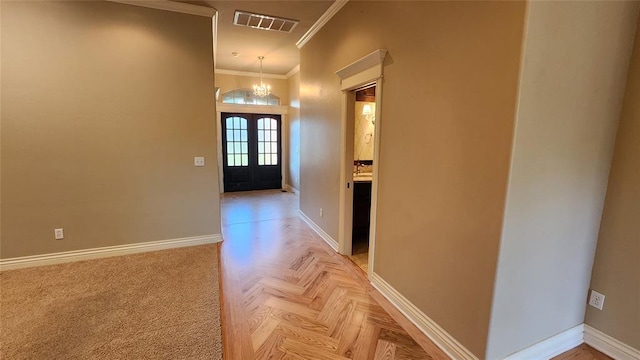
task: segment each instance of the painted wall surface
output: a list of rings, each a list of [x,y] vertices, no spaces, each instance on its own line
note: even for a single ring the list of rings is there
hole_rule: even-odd
[[[374,148],[375,125],[363,115],[363,109],[365,105],[369,105],[373,114],[375,114],[375,102],[357,102],[355,104],[354,142],[354,160],[373,160]]]
[[[591,281],[591,288],[606,295],[603,311],[587,306],[586,323],[607,334],[635,348],[640,350],[640,221],[640,145],[640,62],[640,27],[636,33],[636,40],[630,69],[622,115],[618,132],[613,162],[611,170]]]
[[[583,323],[589,282],[618,121],[622,104],[628,67],[638,15],[638,2],[534,2],[529,3],[517,119],[509,186],[496,282],[487,359],[499,359]]]
[[[378,214],[375,271],[414,304],[479,357],[485,352],[511,148],[519,70],[525,3],[520,2],[350,2],[301,49],[301,187],[301,210],[333,238],[338,240],[339,178],[340,174],[341,94],[336,71],[379,48],[389,49],[384,69],[381,118],[376,121],[376,136],[380,136]],[[319,208],[324,208],[324,217],[319,217]]]
[[[289,159],[288,164],[288,170],[286,176],[286,183],[290,185],[296,189],[300,190],[300,93],[299,89],[300,85],[300,73],[298,72],[288,79],[289,85],[289,90],[288,92],[290,100],[289,105],[289,113],[288,117],[289,121],[288,128],[288,147],[289,151],[288,155]]]
[[[223,74],[216,73],[215,76],[215,86],[221,88],[220,93],[221,95],[226,92],[237,89],[253,89],[253,85],[260,83],[260,78],[258,77]],[[289,105],[289,84],[287,79],[283,79],[263,78],[264,83],[270,85],[272,94],[279,97],[281,101],[281,105]],[[221,97],[219,101],[223,101]]]
[[[220,219],[215,146],[215,127],[211,19],[207,18],[108,2],[10,2],[2,2],[1,34],[2,38],[1,95],[2,258],[8,258],[65,251],[220,233]],[[53,228],[65,229],[65,240],[54,241]],[[193,167],[194,156],[205,156],[206,167]]]

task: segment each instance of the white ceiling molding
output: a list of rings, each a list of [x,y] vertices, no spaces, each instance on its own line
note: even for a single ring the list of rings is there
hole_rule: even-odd
[[[218,74],[233,75],[238,76],[255,77],[259,77],[262,75],[258,72],[250,72],[231,70],[219,69],[215,69],[215,73]],[[287,79],[286,75],[264,73],[262,76],[263,78],[282,79]]]
[[[388,50],[384,49],[378,49],[356,61],[337,71],[336,74],[341,80],[341,89],[348,89],[357,84],[361,84],[366,79],[376,79],[382,77],[383,73],[383,63]]]
[[[299,64],[297,65],[285,75],[287,79],[288,79],[300,71],[300,66]]]
[[[112,2],[119,3],[150,8],[182,13],[200,16],[212,17],[217,13],[216,9],[208,7],[184,3],[165,0],[154,0],[150,1],[134,0],[106,0]]]
[[[296,44],[297,48],[300,49],[331,19],[349,0],[336,0],[323,14],[312,26],[300,39]]]
[[[227,103],[217,102],[216,105],[216,111],[220,113],[222,112],[237,113],[244,113],[267,114],[277,114],[284,115],[288,114],[289,107],[285,105],[255,105],[235,104],[231,104]]]

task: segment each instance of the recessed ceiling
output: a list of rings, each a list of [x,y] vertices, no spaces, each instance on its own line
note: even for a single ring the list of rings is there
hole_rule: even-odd
[[[217,60],[216,69],[232,70],[250,72],[259,72],[261,67],[257,56],[265,56],[263,64],[265,73],[285,75],[299,64],[299,51],[295,44],[323,14],[332,4],[334,0],[272,1],[268,0],[258,1],[223,1],[209,0],[205,3],[218,10],[218,29]],[[269,31],[233,25],[236,10],[300,21],[291,33],[285,32]],[[234,51],[238,53],[237,57],[233,56]]]

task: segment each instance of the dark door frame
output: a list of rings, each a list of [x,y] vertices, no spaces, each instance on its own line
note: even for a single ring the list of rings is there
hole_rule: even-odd
[[[216,131],[216,147],[217,167],[218,187],[220,195],[224,193],[223,166],[222,137],[221,117],[222,113],[241,113],[264,114],[276,114],[281,116],[282,122],[282,148],[283,152],[282,165],[282,187],[287,188],[285,181],[285,171],[289,165],[289,148],[288,141],[289,131],[288,127],[290,121],[288,117],[289,111],[289,106],[285,105],[256,105],[234,104],[224,103],[217,100],[215,106],[216,120],[214,124]]]
[[[220,118],[222,149],[222,164],[224,192],[271,189],[281,189],[283,177],[283,146],[282,142],[283,134],[283,122],[280,114],[267,114],[222,112]],[[233,131],[236,137],[241,133],[246,133],[247,153],[236,157],[236,161],[242,157],[243,166],[230,166],[228,154],[227,140],[228,134],[226,126],[227,119],[238,117],[247,121],[246,129]],[[259,140],[259,133],[264,136],[273,132],[266,129],[259,129],[258,124],[260,119],[275,119],[277,125],[275,134],[277,147],[276,164],[269,164],[270,160],[262,160],[263,164],[259,164],[259,143],[265,139]],[[263,142],[264,146],[269,146],[269,142]]]

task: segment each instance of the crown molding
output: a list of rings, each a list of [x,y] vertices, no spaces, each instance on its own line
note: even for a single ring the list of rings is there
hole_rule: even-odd
[[[220,69],[216,69],[215,72],[217,74],[232,75],[239,76],[254,77],[258,77],[258,78],[262,75],[258,72],[250,72],[231,70]],[[287,79],[287,75],[273,74],[266,73],[262,74],[263,79],[264,78],[281,79]]]
[[[325,12],[299,40],[296,44],[297,48],[300,49],[331,19],[349,0],[336,0]]]
[[[298,64],[293,68],[285,75],[287,79],[288,79],[300,71],[300,65]]]
[[[155,0],[151,1],[135,0],[106,0],[112,2],[119,3],[150,8],[182,13],[200,16],[212,17],[217,13],[216,9],[208,7],[166,0]]]

